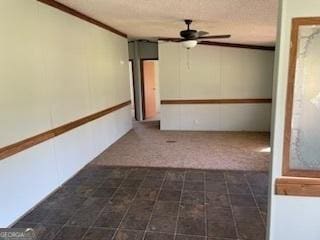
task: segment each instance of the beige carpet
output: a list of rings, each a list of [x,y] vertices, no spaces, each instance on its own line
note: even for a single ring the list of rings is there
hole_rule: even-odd
[[[134,128],[105,151],[94,161],[95,164],[125,166],[171,167],[178,168],[224,169],[243,170],[268,170],[269,160],[270,156],[269,149],[269,133],[245,132],[197,132],[175,131],[159,131],[159,122],[134,122]]]

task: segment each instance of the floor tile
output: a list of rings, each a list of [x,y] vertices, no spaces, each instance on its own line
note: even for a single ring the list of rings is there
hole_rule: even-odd
[[[266,213],[267,212],[268,204],[268,196],[260,195],[255,195],[255,198],[258,206],[260,210],[261,211]]]
[[[205,227],[204,218],[194,218],[190,217],[188,218],[179,218],[178,223],[177,233],[182,234],[197,235],[204,236],[205,234]]]
[[[166,174],[166,180],[173,181],[184,181],[185,170],[168,170]]]
[[[112,240],[112,238],[115,232],[115,229],[96,228],[95,228],[90,228],[82,240]]]
[[[157,199],[159,191],[158,189],[150,188],[140,188],[138,191],[136,196],[135,199],[139,199],[155,201]]]
[[[185,177],[185,181],[198,182],[203,182],[204,180],[204,171],[196,170],[189,170],[187,171],[186,172]]]
[[[176,236],[175,240],[204,240],[207,239],[203,236],[199,236],[185,235],[176,235]]]
[[[206,181],[206,190],[207,192],[211,192],[223,194],[227,194],[227,184],[226,186],[225,182],[217,182],[210,180],[211,181]]]
[[[63,227],[62,229],[54,239],[55,240],[72,240],[81,239],[84,234],[86,233],[87,229],[88,228],[72,227]]]
[[[147,229],[149,231],[163,232],[170,233],[174,233],[175,231],[177,216],[165,216],[153,215]]]
[[[233,211],[237,224],[238,222],[257,223],[261,223],[262,225],[262,221],[258,208],[237,207],[233,207]]]
[[[204,191],[204,182],[191,182],[185,181],[184,186],[184,190],[189,191]]]
[[[51,224],[64,224],[71,218],[75,211],[67,209],[63,208],[64,209],[51,209],[47,216],[42,222],[42,223]]]
[[[101,186],[101,187],[108,188],[118,188],[122,182],[124,180],[120,179],[106,179],[102,185]]]
[[[88,197],[92,196],[92,194],[96,191],[96,187],[95,187],[79,186],[74,189],[74,193],[80,196],[81,197]]]
[[[106,203],[110,201],[107,199],[96,197],[89,197],[83,204],[80,209],[88,209],[98,211],[102,209],[106,204]]]
[[[21,220],[19,221],[15,224],[14,224],[13,228],[35,228],[38,224],[39,223],[24,222],[22,222]]]
[[[245,176],[245,173],[241,171],[227,171],[225,174],[225,178],[228,183],[235,184],[246,184],[247,182],[247,180]]]
[[[152,201],[136,199],[132,204],[130,208],[128,213],[133,213],[131,214],[137,213],[135,214],[145,213],[147,214],[152,212],[153,207],[155,203],[156,202]]]
[[[182,189],[183,183],[182,181],[172,181],[166,180],[163,185],[162,188],[162,189],[171,190],[175,190],[180,191]]]
[[[77,210],[83,203],[87,198],[82,197],[75,195],[71,195],[71,196],[60,198],[47,204],[46,207],[51,208],[49,209],[56,208],[63,208],[71,210]]]
[[[105,177],[103,176],[99,177],[101,176],[90,176],[92,177],[88,177],[86,181],[83,183],[79,185],[84,186],[92,187],[97,186],[101,184],[105,181]]]
[[[236,231],[233,221],[227,222],[213,222],[210,220],[208,220],[207,229],[208,227],[208,236],[212,237],[221,238],[228,238],[235,239],[237,238]]]
[[[223,183],[225,182],[225,178],[224,173],[223,171],[215,170],[210,170],[212,171],[208,170],[210,171],[206,171],[205,175],[206,181],[219,182],[223,182]]]
[[[180,201],[181,191],[175,191],[162,189],[160,193],[159,198],[158,200],[161,201]]]
[[[135,169],[131,169],[127,177],[127,179],[131,179],[132,180],[134,179],[139,180],[137,179],[143,180],[145,177],[147,173],[147,169],[141,168],[137,168]]]
[[[229,207],[230,205],[229,198],[228,200],[228,195],[224,194],[222,194],[211,192],[207,192],[206,197],[206,202],[213,205],[217,207]]]
[[[207,240],[239,240],[236,238],[220,238],[212,237],[208,237]]]
[[[267,172],[250,172],[246,174],[247,179],[250,185],[254,185],[267,186],[268,184],[269,179],[268,174]]]
[[[82,208],[78,211],[71,217],[67,223],[67,225],[71,226],[76,226],[89,227],[96,221],[99,214],[102,209],[98,208],[95,208],[90,207],[86,208]]]
[[[204,216],[204,205],[198,204],[184,204],[180,205],[180,212],[179,216],[183,218],[190,218],[188,217],[195,218],[203,218]]]
[[[179,202],[174,202],[158,201],[160,202],[156,202],[155,205],[153,212],[154,215],[167,216],[176,216],[178,213],[179,206]]]
[[[230,195],[231,203],[233,206],[244,207],[256,207],[256,204],[252,196],[253,195],[248,195],[232,194]]]
[[[116,212],[102,212],[100,216],[99,216],[94,224],[95,227],[115,228],[117,228],[119,225],[124,215],[124,213]]]
[[[177,234],[175,240],[230,240],[237,239],[236,232],[237,228],[241,240],[263,240],[265,233],[265,221],[267,209],[267,174],[263,172],[251,172],[210,170],[206,171],[198,170],[169,169],[136,168],[94,167],[89,166],[80,171],[79,175],[72,179],[21,220],[15,226],[35,228],[40,240],[57,240],[80,239],[86,232],[86,236],[82,240],[151,240],[174,239],[174,234],[177,223]],[[208,239],[203,237],[207,231]],[[233,213],[232,214],[230,202],[232,202]],[[177,220],[179,208],[180,210],[179,219]],[[255,196],[250,195],[252,190]],[[145,229],[147,231],[143,239]],[[205,225],[205,215],[207,220]]]
[[[145,237],[144,240],[172,240],[174,239],[174,235],[172,234],[163,233],[159,233],[147,232]]]
[[[182,203],[193,203],[204,204],[204,194],[206,194],[202,191],[183,191],[182,196]]]
[[[255,194],[253,195],[263,195],[267,196],[268,194],[268,186],[264,185],[266,186],[262,185],[250,185],[251,188],[253,193]]]
[[[117,189],[117,190],[114,194],[112,198],[112,201],[124,201],[128,200],[129,201],[133,200],[134,197],[137,191],[137,189],[135,188],[124,188],[121,187]]]
[[[149,214],[143,213],[137,214],[139,213],[133,213],[135,214],[128,213],[122,223],[120,227],[121,228],[125,229],[140,230],[145,230],[149,221],[149,220],[151,213],[151,211]]]
[[[166,170],[164,169],[149,169],[149,171],[147,173],[147,177],[156,178],[161,180],[165,177],[166,173]]]
[[[120,229],[116,234],[114,240],[142,240],[143,238],[144,233],[143,231],[127,230]]]
[[[206,206],[207,214],[207,219],[211,220],[211,222],[226,223],[226,222],[228,223],[233,221],[233,217],[232,213],[231,208],[225,208],[217,207],[214,205],[210,205],[210,204]]]
[[[91,195],[94,197],[111,198],[114,193],[115,192],[117,188],[110,188],[100,187],[95,190],[95,192]]]
[[[37,239],[38,240],[53,240],[62,227],[62,225],[44,224],[41,223],[33,227],[35,231]]]
[[[232,183],[228,184],[228,189],[230,194],[251,194],[249,187],[247,184],[230,184]]]
[[[160,189],[160,187],[162,184],[163,180],[161,179],[147,176],[143,181],[141,185],[140,184],[140,188],[149,188]]]
[[[127,169],[123,169],[119,168],[121,169],[116,169],[110,170],[112,171],[108,174],[107,179],[121,179],[125,178],[128,174],[128,170]]]
[[[105,204],[103,212],[120,212],[124,213],[128,210],[131,205],[132,202],[131,201],[117,200],[112,200],[114,201],[109,201]]]
[[[260,224],[255,224],[243,222],[239,223],[237,223],[237,225],[239,236],[241,240],[264,240],[265,238],[265,229],[264,225]]]
[[[40,208],[38,207],[33,210],[21,219],[20,221],[25,222],[39,223],[43,221],[48,215],[50,211],[49,209],[45,208]]]
[[[141,184],[143,180],[144,179],[128,179],[124,180],[121,184],[121,187],[128,188],[139,188],[139,187]]]

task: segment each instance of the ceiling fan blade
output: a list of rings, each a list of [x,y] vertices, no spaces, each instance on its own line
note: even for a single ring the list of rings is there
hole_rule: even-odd
[[[209,34],[208,32],[204,31],[199,31],[198,33],[198,37],[201,37],[206,35]]]
[[[185,40],[181,38],[158,38],[158,40],[163,41],[177,42],[181,42]]]
[[[218,39],[225,38],[229,38],[232,36],[230,35],[210,35],[208,36],[203,36],[198,38],[201,39]]]

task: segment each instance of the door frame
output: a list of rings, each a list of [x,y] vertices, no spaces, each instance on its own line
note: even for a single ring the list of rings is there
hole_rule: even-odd
[[[131,66],[132,78],[133,92],[134,112],[134,116],[135,120],[139,120],[137,118],[137,106],[136,93],[135,88],[136,90],[136,84],[134,70],[134,61],[133,59],[129,59],[129,62],[131,62]]]
[[[144,120],[146,119],[145,112],[145,97],[144,88],[145,84],[144,75],[143,62],[146,61],[157,61],[160,59],[158,58],[141,58],[140,61],[140,67],[141,83],[141,91],[142,107],[142,118],[143,116],[142,120]]]

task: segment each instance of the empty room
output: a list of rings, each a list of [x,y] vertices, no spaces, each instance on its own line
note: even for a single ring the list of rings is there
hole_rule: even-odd
[[[319,126],[320,114],[320,4],[318,0],[224,0],[163,0],[0,0],[0,190],[0,239],[43,240],[298,240],[320,240],[320,234],[320,160],[320,130]]]

